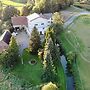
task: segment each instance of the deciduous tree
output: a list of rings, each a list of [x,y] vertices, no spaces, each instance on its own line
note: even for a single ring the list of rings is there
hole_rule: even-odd
[[[13,17],[15,14],[16,16],[20,14],[19,9],[18,11],[15,7],[11,6],[7,6],[3,11],[3,20],[6,21],[10,20],[12,16]]]
[[[52,17],[53,23],[58,24],[63,24],[63,20],[61,14],[59,12],[55,12]]]
[[[23,6],[22,11],[21,9],[21,14],[22,16],[26,16],[29,15],[30,11],[29,12],[28,6]]]
[[[59,12],[55,12],[52,17],[53,23],[52,27],[53,25],[52,29],[53,27],[54,30],[56,34],[56,35],[61,33],[62,30],[63,32],[63,24],[64,22],[60,13]]]
[[[56,84],[54,84],[51,82],[47,84],[42,87],[42,90],[58,90],[58,86],[57,88]]]

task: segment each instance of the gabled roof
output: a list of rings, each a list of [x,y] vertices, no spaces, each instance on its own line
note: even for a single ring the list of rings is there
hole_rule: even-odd
[[[48,20],[50,19],[52,15],[50,14],[43,14],[33,13],[33,14],[26,16],[15,16],[11,18],[12,24],[15,25],[23,25],[21,26],[25,25],[28,26],[28,23],[27,18],[29,21],[33,21],[39,18],[42,18]]]
[[[51,18],[46,16],[48,15],[40,14],[34,13],[26,17],[31,21],[35,20],[39,18],[47,19],[47,20]]]
[[[9,44],[11,36],[12,36],[10,32],[10,30],[9,32],[8,30],[4,32],[0,38],[0,41],[3,41],[7,44]]]
[[[52,18],[52,13],[47,13],[43,14],[44,17],[48,19]]]
[[[15,16],[11,18],[11,20],[13,25],[22,25],[23,27],[23,25],[27,26],[28,25],[26,16]]]
[[[27,16],[27,18],[31,21],[40,17],[39,14],[35,13],[32,14]]]

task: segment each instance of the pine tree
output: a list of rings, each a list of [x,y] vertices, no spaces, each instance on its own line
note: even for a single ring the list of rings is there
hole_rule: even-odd
[[[34,54],[36,54],[37,53],[39,48],[40,48],[41,44],[39,32],[38,32],[36,27],[34,27],[31,33],[29,45],[29,51]]]
[[[14,37],[11,37],[11,42],[10,40],[9,48],[0,55],[0,62],[2,65],[3,66],[7,68],[13,68],[15,66],[19,59],[19,53],[18,55],[19,49],[18,51],[18,46]]]
[[[9,62],[10,66],[12,67],[18,62],[19,56],[19,49],[15,38],[13,37],[12,36],[9,44],[9,47],[7,51],[9,54],[10,59]]]
[[[42,76],[43,83],[44,82],[51,82],[49,81],[55,82],[56,80],[57,73],[56,72],[54,64],[52,58],[53,60],[51,53],[51,49],[53,49],[53,43],[51,38],[47,40],[45,45],[44,54],[44,62],[43,60],[44,68],[44,72]]]
[[[60,52],[58,51],[58,47],[56,46],[56,42],[57,42],[57,36],[56,37],[55,30],[58,30],[54,28],[54,26],[51,26],[47,29],[46,34],[45,34],[45,39],[47,43],[48,39],[50,39],[51,38],[51,42],[50,42],[49,49],[50,49],[50,53],[51,53],[52,58],[54,65],[57,65],[57,63],[59,62],[59,55],[60,55]],[[55,30],[54,29],[55,29]]]

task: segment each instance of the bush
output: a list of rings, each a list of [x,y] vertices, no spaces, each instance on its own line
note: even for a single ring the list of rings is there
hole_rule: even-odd
[[[54,84],[51,82],[43,86],[41,90],[58,90],[58,86],[57,88],[56,84]]]

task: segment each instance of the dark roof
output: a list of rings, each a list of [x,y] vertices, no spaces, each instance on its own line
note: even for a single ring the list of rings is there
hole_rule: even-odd
[[[45,14],[40,14],[41,17],[46,19],[50,19],[52,17],[52,13],[47,13]]]
[[[26,16],[15,16],[11,18],[12,24],[15,25],[26,25],[27,27],[28,24]]]
[[[0,41],[4,41],[5,43],[9,44],[11,36],[12,36],[10,32],[11,31],[5,31],[0,38]]]

